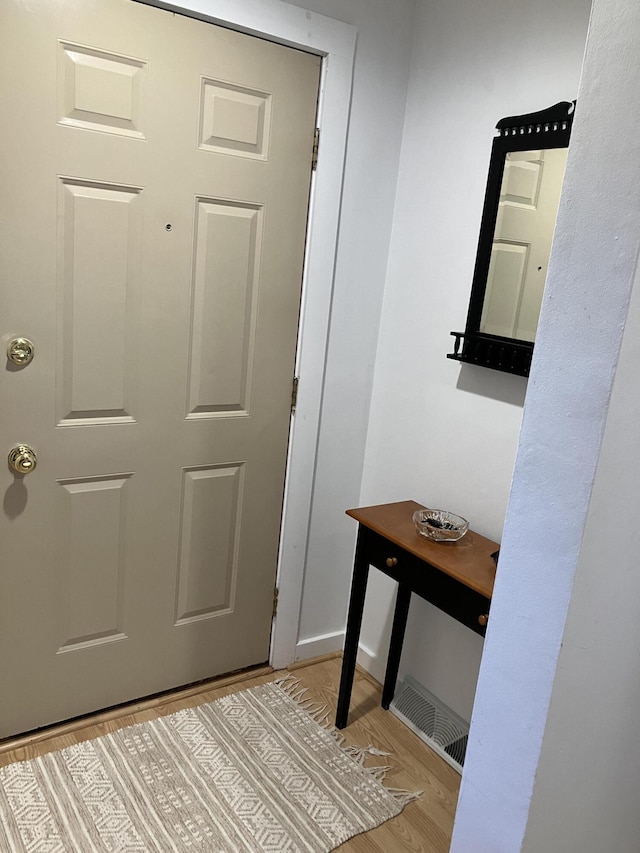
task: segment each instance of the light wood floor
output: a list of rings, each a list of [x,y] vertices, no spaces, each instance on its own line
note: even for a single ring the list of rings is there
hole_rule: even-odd
[[[344,731],[347,744],[372,745],[393,754],[388,758],[381,758],[379,763],[390,763],[394,769],[388,773],[385,783],[391,787],[424,791],[421,799],[406,806],[401,814],[376,829],[352,839],[337,849],[344,853],[448,853],[460,778],[458,774],[394,716],[380,708],[380,687],[362,672],[357,672],[354,683],[349,724]],[[179,695],[137,704],[130,708],[97,715],[84,723],[60,727],[45,737],[41,735],[1,745],[0,766],[27,759],[146,720],[215,699],[227,694],[274,679],[274,673],[267,666],[249,677],[237,676],[213,682],[209,689],[195,688]],[[334,657],[291,668],[313,698],[326,703],[335,710],[341,662],[340,658]]]

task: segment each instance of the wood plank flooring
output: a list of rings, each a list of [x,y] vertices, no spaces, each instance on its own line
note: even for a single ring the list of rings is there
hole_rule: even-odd
[[[397,718],[380,707],[381,687],[361,671],[357,671],[354,683],[348,725],[343,731],[347,744],[372,745],[391,753],[390,757],[380,759],[380,763],[389,763],[394,768],[388,774],[384,783],[390,787],[424,791],[421,799],[406,806],[400,815],[368,833],[353,838],[337,849],[343,853],[448,853],[460,780],[460,776]],[[313,697],[328,704],[334,717],[342,658],[335,658],[293,671]]]
[[[460,779],[459,775],[394,716],[380,708],[380,686],[361,671],[357,671],[354,683],[349,723],[344,732],[347,745],[373,745],[391,753],[391,757],[369,762],[391,764],[394,768],[388,773],[385,784],[391,787],[424,791],[421,799],[406,806],[400,815],[375,829],[352,839],[337,849],[344,853],[448,853]],[[83,723],[58,727],[45,736],[29,737],[5,744],[0,759],[0,766],[27,759],[140,722],[210,701],[233,692],[272,680],[276,676],[267,668],[261,668],[258,675],[238,676],[218,680],[203,688],[195,688],[167,697],[96,715]],[[309,693],[309,697],[326,703],[334,716],[342,659],[334,657],[296,666],[292,671]]]

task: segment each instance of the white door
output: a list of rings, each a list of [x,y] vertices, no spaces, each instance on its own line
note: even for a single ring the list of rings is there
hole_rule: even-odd
[[[484,332],[534,342],[537,328],[565,168],[568,148],[560,149],[533,150],[507,153],[506,158],[480,330]]]
[[[0,737],[267,660],[281,514],[320,58],[127,0],[35,1],[4,0],[0,12],[0,108],[3,119],[0,171],[1,317],[3,345],[18,335],[33,340],[35,359],[22,367],[7,362],[0,389],[0,430],[5,454],[16,444],[29,444],[37,453],[37,467],[24,477],[2,465],[3,510],[0,523]]]

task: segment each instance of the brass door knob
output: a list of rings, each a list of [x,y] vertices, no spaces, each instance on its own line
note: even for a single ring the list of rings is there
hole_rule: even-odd
[[[37,457],[35,451],[28,445],[21,444],[14,447],[10,452],[8,458],[9,465],[12,470],[19,474],[24,475],[33,471],[37,464]]]
[[[488,623],[489,615],[487,614],[483,614],[478,617],[478,622],[480,626],[485,627],[486,627]]]
[[[390,557],[386,559],[386,563],[387,567],[392,568],[396,566],[398,562],[397,558],[393,557]]]
[[[22,337],[17,337],[8,342],[7,348],[7,359],[17,366],[24,366],[28,364],[33,360],[34,354],[34,345],[29,339]]]

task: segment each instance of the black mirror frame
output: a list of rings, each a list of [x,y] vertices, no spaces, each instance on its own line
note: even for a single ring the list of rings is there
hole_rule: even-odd
[[[532,358],[534,343],[480,332],[480,327],[506,155],[510,152],[542,148],[547,149],[568,147],[576,101],[558,103],[542,111],[501,119],[496,126],[498,133],[493,142],[468,313],[465,332],[451,332],[455,339],[453,352],[446,356],[451,359],[528,377]]]

